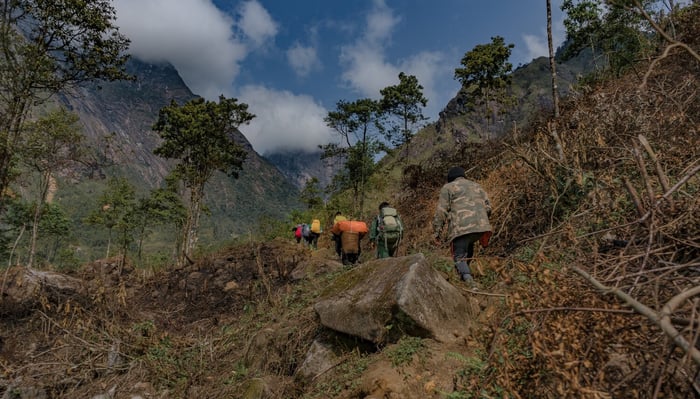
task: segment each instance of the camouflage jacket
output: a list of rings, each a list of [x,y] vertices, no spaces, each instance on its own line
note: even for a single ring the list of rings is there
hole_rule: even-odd
[[[441,190],[433,222],[433,231],[435,238],[439,241],[445,221],[447,224],[447,238],[450,242],[455,238],[470,233],[483,232],[492,230],[488,217],[491,211],[490,203],[487,194],[478,183],[460,177],[444,185]]]

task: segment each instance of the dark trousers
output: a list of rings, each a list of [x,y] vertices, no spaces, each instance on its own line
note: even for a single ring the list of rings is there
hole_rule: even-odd
[[[332,239],[335,243],[335,249],[336,253],[340,258],[341,254],[342,248],[342,243],[340,235],[332,234]]]
[[[378,237],[376,242],[377,248],[377,258],[395,257],[398,249],[399,240],[392,240],[388,241]]]
[[[318,241],[320,234],[318,233],[311,232],[308,238],[305,238],[309,246],[313,248],[313,249],[317,249],[318,243]]]
[[[484,232],[477,232],[459,236],[452,240],[451,247],[452,254],[456,269],[460,275],[465,274],[471,274],[469,266],[470,261],[473,259],[474,251],[474,244],[480,239]]]
[[[335,249],[343,264],[355,264],[359,260],[361,253],[361,246],[360,241],[363,235],[359,235],[357,253],[347,253],[343,251],[342,242],[342,236],[343,232],[340,233],[342,234],[338,235],[333,234],[332,238],[335,242]]]

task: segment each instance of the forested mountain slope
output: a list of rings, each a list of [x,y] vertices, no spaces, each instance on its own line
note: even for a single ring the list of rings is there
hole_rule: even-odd
[[[59,184],[55,197],[59,204],[67,210],[78,227],[77,245],[92,247],[103,247],[105,232],[83,223],[85,216],[98,205],[95,200],[100,195],[107,177],[124,176],[143,195],[152,189],[162,186],[164,177],[171,171],[173,164],[153,154],[161,139],[151,129],[161,108],[174,100],[181,104],[195,97],[172,66],[147,64],[133,59],[128,66],[128,72],[136,77],[136,81],[109,82],[82,87],[76,95],[61,97],[64,103],[79,115],[88,142],[98,149],[102,162],[98,163],[78,180],[72,179]],[[246,138],[238,131],[236,140],[246,150],[247,158],[238,180],[219,174],[207,186],[205,201],[212,217],[203,217],[202,245],[217,245],[223,241],[255,229],[261,218],[284,218],[291,210],[299,207],[298,189],[270,163],[256,153]],[[154,247],[169,248],[174,235],[159,236],[153,238],[161,243]]]
[[[428,127],[415,136],[408,151],[397,151],[382,161],[369,182],[368,205],[387,199],[398,208],[407,229],[397,259],[374,260],[373,249],[364,241],[361,264],[346,268],[337,261],[328,233],[322,235],[317,252],[295,242],[289,232],[265,241],[248,240],[196,258],[194,264],[157,271],[120,266],[109,260],[89,264],[67,275],[13,268],[6,270],[0,307],[0,392],[7,396],[115,398],[155,397],[242,398],[572,398],[692,398],[700,396],[700,353],[697,297],[700,293],[700,131],[700,58],[678,46],[659,48],[650,62],[638,63],[623,73],[580,86],[562,104],[558,133],[562,143],[563,157],[555,148],[549,109],[504,138],[468,141],[448,130]],[[487,248],[478,247],[473,267],[478,289],[470,289],[456,278],[449,248],[432,245],[431,219],[448,167],[462,165],[470,178],[479,182],[491,197],[493,236]],[[406,310],[406,302],[422,304],[468,326],[438,335]],[[676,37],[697,53],[700,46],[700,8],[694,6],[675,21]],[[334,300],[347,306],[338,308],[348,323],[337,330],[324,324],[317,305]],[[350,334],[379,320],[385,322],[369,337]],[[461,307],[435,302],[448,291]],[[459,117],[440,124],[460,128]],[[437,285],[421,285],[428,276]]]

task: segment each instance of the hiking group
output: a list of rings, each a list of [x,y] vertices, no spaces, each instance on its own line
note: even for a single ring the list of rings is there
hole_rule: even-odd
[[[303,243],[313,249],[318,249],[318,240],[323,231],[319,219],[313,219],[310,224],[302,223],[304,224],[298,224],[291,230],[294,232],[295,238],[297,243],[301,243],[303,239]]]
[[[472,286],[475,285],[469,264],[473,260],[475,243],[479,241],[483,247],[487,247],[492,228],[489,221],[491,210],[489,197],[479,184],[466,178],[464,169],[460,167],[453,167],[448,170],[446,183],[441,188],[435,211],[432,225],[434,244],[441,248],[443,231],[446,230],[445,241],[449,243],[455,268],[461,280]],[[336,254],[344,265],[352,265],[359,261],[361,253],[361,240],[369,233],[370,244],[376,247],[376,258],[396,257],[404,234],[404,225],[396,209],[387,202],[379,204],[377,216],[373,219],[369,228],[365,222],[357,220],[349,220],[339,210],[335,215],[330,232]],[[314,219],[311,224],[299,224],[293,229],[297,243],[303,241],[315,250],[322,231],[319,219]]]

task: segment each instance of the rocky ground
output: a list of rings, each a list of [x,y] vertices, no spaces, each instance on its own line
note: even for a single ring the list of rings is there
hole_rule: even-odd
[[[441,265],[442,269],[428,266],[427,270],[464,301],[458,315],[452,303],[431,304],[445,310],[444,317],[459,319],[449,339],[434,340],[426,330],[414,337],[405,333],[397,322],[394,333],[374,341],[324,328],[314,307],[332,282],[368,266],[369,257],[355,269],[342,266],[328,247],[313,252],[289,240],[279,240],[266,244],[245,244],[232,247],[185,268],[153,274],[127,266],[120,271],[116,260],[97,262],[69,275],[14,268],[5,273],[2,311],[1,342],[3,398],[84,397],[144,398],[149,397],[396,397],[438,397],[455,392],[455,371],[464,366],[468,355],[475,348],[474,337],[500,305],[503,294],[470,292],[449,270],[449,258],[444,256],[424,261]],[[334,353],[311,365],[315,346]],[[481,267],[490,267],[484,258]]]

